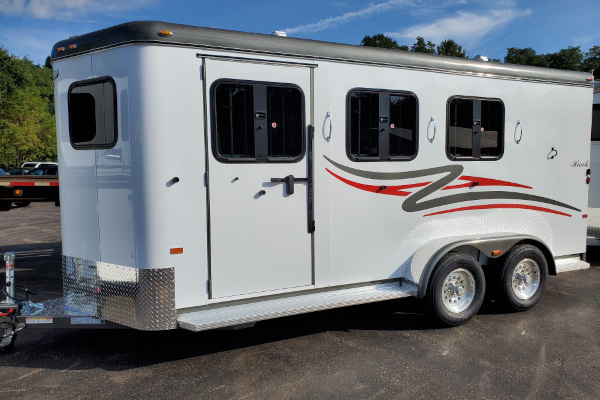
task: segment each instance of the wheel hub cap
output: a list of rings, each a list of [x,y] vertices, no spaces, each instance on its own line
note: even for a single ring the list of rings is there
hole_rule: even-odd
[[[467,309],[473,300],[475,292],[475,280],[472,274],[467,269],[460,268],[451,272],[444,281],[442,289],[442,301],[445,308],[454,313],[458,313]]]
[[[540,269],[538,263],[531,259],[523,259],[514,269],[512,277],[512,289],[515,296],[520,299],[526,300],[534,296],[538,289],[540,284]]]

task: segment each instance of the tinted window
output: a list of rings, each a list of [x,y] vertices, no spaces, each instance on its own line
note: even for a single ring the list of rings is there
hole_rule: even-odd
[[[504,105],[500,100],[490,99],[456,98],[451,98],[448,104],[447,154],[452,159],[498,159],[503,155],[504,134]]]
[[[294,88],[267,87],[268,149],[268,154],[269,158],[296,158],[302,154],[303,147],[302,99],[300,91]]]
[[[593,106],[592,121],[592,133],[591,137],[593,141],[600,141],[600,104],[594,104]]]
[[[348,117],[347,150],[350,159],[357,161],[366,160],[393,160],[412,159],[417,153],[417,102],[415,94],[380,91],[356,91],[350,92],[348,99]]]
[[[216,82],[213,88],[213,150],[217,158],[223,161],[293,162],[301,159],[304,153],[304,131],[303,94],[296,86],[261,83],[229,82]]]
[[[253,98],[253,87],[250,85],[226,84],[222,84],[217,87],[215,94],[216,122],[217,129],[216,142],[217,153],[223,158],[255,158],[254,139]]]
[[[77,149],[106,148],[114,146],[117,137],[115,89],[114,80],[107,78],[76,83],[70,87],[68,96],[69,112],[69,132],[72,145]]]

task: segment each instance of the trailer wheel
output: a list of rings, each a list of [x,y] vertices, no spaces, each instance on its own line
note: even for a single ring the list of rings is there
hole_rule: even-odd
[[[548,273],[548,267],[546,259],[543,253],[535,246],[528,244],[524,244],[515,247],[508,252],[501,263],[499,273],[499,298],[511,309],[517,311],[522,311],[532,308],[541,298],[545,289]]]
[[[14,348],[15,343],[17,334],[14,331],[12,320],[8,318],[4,321],[0,319],[0,353],[7,353],[11,352]]]
[[[427,301],[431,314],[439,323],[449,326],[456,326],[466,323],[476,315],[482,304],[485,293],[485,278],[481,265],[472,257],[464,253],[452,252],[443,257],[437,265],[429,282],[427,293]]]

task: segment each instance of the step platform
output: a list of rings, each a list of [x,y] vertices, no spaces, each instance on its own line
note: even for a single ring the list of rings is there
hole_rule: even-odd
[[[190,312],[182,313],[177,317],[178,327],[193,331],[201,331],[226,327],[250,325],[258,321],[323,310],[407,297],[416,296],[416,288],[409,286],[402,286],[397,282],[368,286],[317,292],[259,301]]]
[[[581,270],[590,268],[590,264],[582,260],[578,257],[574,257],[570,258],[556,259],[555,261],[557,274],[570,271]]]

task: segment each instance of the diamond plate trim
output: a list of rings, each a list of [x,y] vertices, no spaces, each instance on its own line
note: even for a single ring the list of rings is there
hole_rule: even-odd
[[[600,208],[589,208],[588,210],[587,237],[592,237],[600,240]]]
[[[141,269],[94,261],[68,256],[62,256],[64,297],[68,299],[70,307],[83,313],[140,330],[162,330],[173,329],[177,328],[175,301],[175,276],[173,267],[154,269]]]

